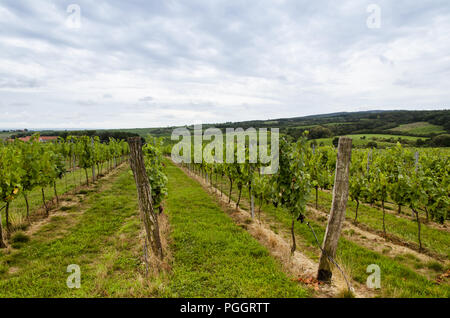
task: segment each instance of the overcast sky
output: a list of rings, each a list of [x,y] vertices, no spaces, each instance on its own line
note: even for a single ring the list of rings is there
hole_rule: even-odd
[[[272,0],[224,1],[198,0],[92,1],[70,0],[40,1],[0,0],[0,128],[122,128],[168,126],[206,122],[210,123],[299,116],[322,113],[379,109],[449,109],[450,91],[450,0],[334,1]],[[81,9],[79,21],[77,17],[77,8]],[[381,9],[378,21],[376,7]]]

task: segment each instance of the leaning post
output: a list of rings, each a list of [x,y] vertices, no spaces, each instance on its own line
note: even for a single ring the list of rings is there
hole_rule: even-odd
[[[332,205],[324,238],[322,249],[322,253],[320,259],[317,280],[330,283],[332,276],[332,263],[328,257],[335,258],[339,239],[343,223],[345,219],[345,214],[349,191],[349,172],[351,157],[352,143],[352,139],[347,137],[340,137],[338,147],[335,177],[333,192]]]
[[[158,220],[153,208],[153,203],[151,195],[151,189],[148,177],[146,172],[142,150],[141,137],[134,137],[128,139],[130,151],[130,164],[134,177],[137,189],[139,208],[146,232],[147,238],[153,253],[161,260],[163,259],[163,253],[159,230]]]

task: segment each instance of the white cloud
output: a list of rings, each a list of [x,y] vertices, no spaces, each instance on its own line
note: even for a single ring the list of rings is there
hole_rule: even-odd
[[[382,29],[368,29],[366,25],[368,1],[357,2],[324,0],[315,2],[299,0],[242,2],[192,0],[188,1],[77,1],[81,8],[81,29],[66,28],[66,9],[70,1],[34,1],[4,0],[0,5],[0,64],[0,128],[77,128],[140,127],[176,125],[204,122],[219,122],[274,118],[366,109],[391,109],[448,108],[450,80],[450,39],[450,4],[446,1],[394,1],[380,0]],[[20,112],[12,113],[9,104],[21,108]]]

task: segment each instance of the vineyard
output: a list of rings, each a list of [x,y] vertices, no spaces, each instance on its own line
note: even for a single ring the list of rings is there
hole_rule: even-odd
[[[49,297],[92,297],[101,296],[172,297],[450,297],[449,275],[450,239],[448,224],[450,205],[450,151],[445,148],[404,148],[401,144],[385,149],[352,149],[348,176],[348,201],[342,225],[342,234],[333,256],[327,255],[332,271],[328,281],[316,277],[317,269],[322,267],[327,228],[332,220],[335,184],[339,159],[338,149],[332,146],[315,146],[302,136],[295,142],[282,136],[279,142],[279,170],[274,174],[261,174],[262,161],[251,162],[250,155],[254,149],[247,144],[244,149],[245,163],[225,163],[212,159],[216,154],[204,143],[201,152],[211,157],[198,163],[174,163],[171,158],[173,145],[168,139],[148,137],[141,148],[141,138],[103,143],[97,138],[70,136],[52,143],[40,143],[37,135],[28,142],[17,141],[0,144],[0,189],[2,225],[0,232],[0,296]],[[87,273],[79,290],[66,288],[64,264],[81,264]],[[381,288],[367,288],[368,266],[376,264],[381,270]],[[28,283],[36,275],[41,278],[33,281],[31,288],[19,291],[13,287]],[[235,146],[234,159],[240,155]],[[192,146],[192,156],[199,150]],[[42,265],[41,258],[49,261]]]
[[[450,170],[449,153],[448,149],[430,149],[415,151],[410,148],[403,148],[400,144],[387,150],[353,150],[352,155],[349,196],[356,203],[353,222],[358,223],[358,212],[360,204],[376,205],[381,206],[383,235],[388,236],[385,223],[387,203],[396,207],[398,217],[412,216],[417,224],[417,241],[419,251],[424,249],[421,238],[421,219],[425,219],[425,223],[433,222],[443,225],[448,218],[450,185],[449,174]],[[248,163],[248,150],[246,164],[209,164],[205,162],[188,165],[189,169],[201,174],[213,185],[215,177],[226,178],[229,186],[228,196],[230,197],[234,184],[238,190],[237,207],[239,204],[243,190],[247,191],[253,207],[251,213],[254,217],[254,200],[261,207],[263,203],[283,206],[293,214],[294,219],[304,212],[312,191],[315,199],[314,208],[318,209],[319,192],[325,193],[333,188],[336,163],[336,149],[332,147],[308,147],[305,138],[293,145],[282,139],[280,146],[280,170],[275,176],[265,176],[260,174],[259,170],[261,163]]]
[[[10,237],[13,232],[31,223],[30,209],[37,206],[36,197],[41,195],[41,202],[44,207],[46,217],[49,217],[49,208],[46,196],[46,190],[52,190],[52,196],[59,205],[59,198],[58,193],[64,193],[82,183],[80,172],[77,179],[76,172],[84,171],[86,186],[91,178],[93,183],[106,170],[111,170],[124,160],[128,150],[126,142],[121,142],[111,139],[108,144],[101,144],[98,138],[80,137],[69,137],[65,140],[61,139],[54,143],[45,144],[38,142],[40,136],[36,135],[28,142],[17,141],[0,144],[0,200],[3,204],[0,211],[4,209],[6,232],[6,237]],[[2,222],[0,222],[0,247],[5,248]],[[11,210],[11,206],[15,204],[19,196],[23,197],[23,204],[17,204],[17,208]],[[57,189],[57,184],[61,184],[62,192]],[[15,225],[11,224],[11,218],[16,220]]]

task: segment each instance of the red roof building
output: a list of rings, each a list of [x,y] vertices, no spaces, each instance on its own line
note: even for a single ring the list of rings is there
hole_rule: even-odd
[[[56,136],[41,136],[39,140],[40,142],[44,142],[55,141],[59,138]]]
[[[40,136],[39,138],[39,142],[49,142],[57,140],[59,138],[56,136]],[[28,142],[31,138],[33,136],[27,136],[25,137],[21,137],[17,139],[21,140],[25,142]]]

